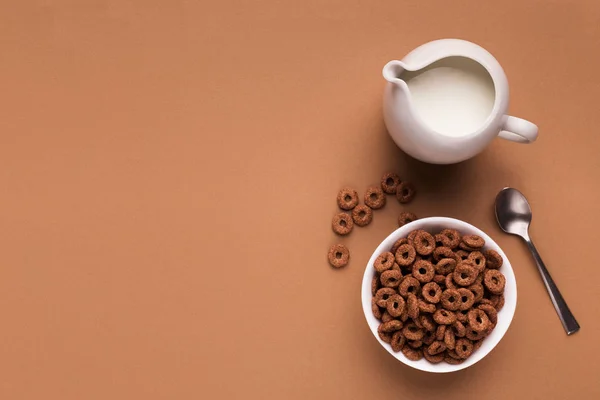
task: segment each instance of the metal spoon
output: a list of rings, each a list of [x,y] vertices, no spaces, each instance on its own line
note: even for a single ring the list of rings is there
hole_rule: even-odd
[[[523,238],[529,247],[553,304],[565,330],[568,336],[580,330],[580,326],[571,312],[544,264],[539,254],[529,236],[528,230],[532,217],[532,212],[529,204],[523,194],[517,190],[512,188],[505,188],[496,196],[495,209],[496,217],[501,229],[507,233],[519,236]]]

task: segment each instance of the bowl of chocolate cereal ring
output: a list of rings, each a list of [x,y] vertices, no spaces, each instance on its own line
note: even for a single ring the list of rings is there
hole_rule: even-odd
[[[408,366],[428,372],[441,373],[457,371],[471,366],[489,354],[500,341],[508,329],[515,313],[517,296],[515,275],[508,259],[496,242],[475,226],[460,220],[442,217],[430,217],[411,222],[394,231],[379,245],[370,258],[363,277],[361,293],[364,314],[373,335],[390,354]]]

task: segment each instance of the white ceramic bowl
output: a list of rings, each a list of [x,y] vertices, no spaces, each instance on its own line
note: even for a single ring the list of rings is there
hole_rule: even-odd
[[[515,277],[511,264],[502,250],[488,235],[472,225],[456,219],[440,217],[431,217],[418,220],[403,226],[392,233],[379,245],[370,258],[363,277],[361,293],[363,310],[368,324],[375,338],[392,356],[409,366],[424,371],[438,373],[452,372],[466,368],[474,364],[486,356],[500,341],[508,329],[515,313],[517,297],[517,290]],[[417,229],[423,229],[430,232],[436,232],[445,228],[457,229],[461,234],[473,234],[481,236],[486,242],[485,249],[494,249],[503,257],[504,262],[500,270],[506,278],[505,293],[505,305],[499,313],[497,325],[490,335],[484,339],[480,348],[461,364],[453,365],[444,362],[433,364],[424,359],[417,361],[412,361],[406,358],[402,352],[394,352],[389,344],[382,341],[379,337],[377,331],[380,321],[375,318],[371,309],[371,283],[375,272],[373,264],[378,255],[390,249],[396,240],[407,236],[410,231]]]

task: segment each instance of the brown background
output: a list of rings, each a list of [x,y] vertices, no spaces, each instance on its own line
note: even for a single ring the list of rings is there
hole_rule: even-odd
[[[467,398],[588,399],[600,397],[600,326],[598,244],[600,85],[600,3],[596,1],[369,1],[365,0],[231,1],[118,0],[4,1],[0,16],[0,399],[161,399],[244,398],[463,399]],[[497,239],[514,264],[519,290],[518,307],[512,326],[496,350],[474,367],[438,377],[412,370],[390,357],[370,334],[360,306],[359,288],[366,261],[374,248],[395,226],[400,207],[395,201],[376,213],[374,223],[343,240],[352,250],[351,266],[333,271],[324,260],[328,246],[337,240],[329,228],[338,188],[348,184],[362,190],[390,169],[415,182],[421,192],[409,209],[421,216],[455,216],[477,225]],[[382,66],[426,41],[446,37],[466,38],[488,48],[504,66],[511,85],[511,111],[540,125],[540,141],[529,147],[498,140],[476,159],[454,167],[436,168],[407,160],[386,135],[381,116]],[[535,212],[532,235],[583,329],[571,338],[565,335],[524,245],[496,228],[491,207],[496,192],[507,184],[524,190]]]

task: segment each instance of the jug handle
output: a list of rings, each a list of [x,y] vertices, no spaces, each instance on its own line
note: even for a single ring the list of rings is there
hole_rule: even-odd
[[[536,140],[538,133],[538,127],[533,123],[521,118],[510,116],[505,116],[504,123],[498,137],[508,140],[520,143],[530,143]]]

